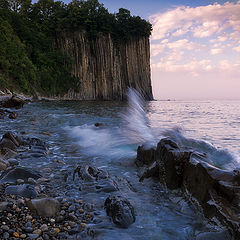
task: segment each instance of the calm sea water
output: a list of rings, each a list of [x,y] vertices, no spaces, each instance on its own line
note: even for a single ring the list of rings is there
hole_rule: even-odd
[[[55,185],[56,195],[80,198],[95,205],[107,225],[91,226],[99,232],[98,239],[155,239],[166,240],[195,239],[200,232],[218,231],[222,229],[212,225],[186,200],[177,192],[170,192],[158,183],[150,179],[146,179],[143,183],[139,183],[138,171],[134,164],[137,146],[146,142],[150,145],[155,145],[161,137],[170,136],[176,140],[179,145],[192,147],[206,153],[210,162],[215,165],[224,169],[230,169],[239,168],[240,144],[240,101],[154,101],[144,104],[134,93],[130,93],[130,100],[129,104],[122,102],[52,102],[30,103],[20,110],[18,120],[0,120],[0,133],[2,134],[7,131],[12,131],[17,134],[40,138],[48,143],[51,153],[48,158],[42,158],[37,161],[21,160],[21,165],[41,169],[48,167],[53,169],[52,181]],[[69,180],[66,184],[63,180],[63,175],[67,172],[71,172],[79,165],[88,163],[108,171],[120,188],[121,194],[129,199],[133,204],[137,214],[136,222],[127,229],[119,229],[109,222],[103,210],[104,201],[109,194],[103,193],[97,193],[93,191],[79,192],[77,183]],[[97,122],[103,123],[103,127],[97,128],[93,125]],[[58,164],[56,160],[62,160],[66,165]]]

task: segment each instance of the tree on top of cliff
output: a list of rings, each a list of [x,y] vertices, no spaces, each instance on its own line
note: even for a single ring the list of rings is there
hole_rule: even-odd
[[[56,37],[64,32],[69,33],[77,31],[85,31],[90,41],[95,39],[99,33],[110,34],[115,44],[117,44],[123,41],[127,41],[133,37],[150,36],[152,28],[150,23],[140,17],[132,16],[129,10],[120,8],[118,12],[114,14],[109,12],[105,7],[96,0],[74,0],[66,5],[63,1],[45,0],[39,0],[33,4],[30,0],[0,0],[0,10],[1,26],[0,31],[1,41],[0,56],[0,82],[2,86],[11,83],[13,85],[17,83],[26,92],[31,92],[33,87],[40,89],[51,94],[60,94],[76,84],[76,80],[71,74],[71,70],[66,66],[70,66],[71,59],[57,49],[54,44]],[[7,81],[1,80],[2,79],[7,79]]]

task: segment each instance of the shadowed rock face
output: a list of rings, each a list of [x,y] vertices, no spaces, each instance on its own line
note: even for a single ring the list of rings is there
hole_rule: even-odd
[[[155,177],[158,172],[159,180],[164,181],[167,187],[171,189],[180,189],[184,192],[187,192],[190,198],[200,204],[206,217],[212,219],[217,218],[222,225],[227,226],[234,239],[240,239],[240,174],[237,170],[231,171],[227,171],[219,169],[207,163],[204,155],[196,153],[192,150],[184,150],[178,147],[177,144],[169,139],[162,139],[158,144],[154,154],[149,150],[145,151],[141,148],[138,149],[137,163],[139,166],[139,160],[143,159],[145,165],[147,161],[147,158],[151,159],[151,165],[139,180],[142,180],[146,177]],[[154,155],[154,160],[152,160],[153,156]]]
[[[85,32],[76,32],[71,34],[65,34],[56,38],[56,46],[69,56],[71,57],[72,61],[70,66],[73,75],[79,79],[79,82],[77,91],[71,90],[63,97],[66,99],[89,100],[122,100],[126,97],[125,94],[128,87],[134,88],[138,91],[142,93],[146,100],[153,100],[150,73],[150,50],[149,37],[133,38],[126,42],[122,42],[117,46],[115,46],[111,38],[110,34],[99,33],[96,39],[89,41]]]

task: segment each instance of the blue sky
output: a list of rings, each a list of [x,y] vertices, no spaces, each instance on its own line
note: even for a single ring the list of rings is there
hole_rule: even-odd
[[[215,3],[216,1],[217,0],[200,0],[202,1],[196,0],[184,0],[186,1],[180,0],[120,0],[99,0],[100,3],[104,4],[105,7],[109,9],[110,12],[117,12],[119,8],[125,8],[129,10],[130,10],[133,15],[137,15],[147,19],[150,16],[158,12],[163,12],[173,8],[177,6],[189,6],[194,7],[203,5],[207,5]],[[221,4],[222,4],[227,1],[222,0],[218,1],[217,2]],[[228,1],[231,2],[236,2],[236,0],[234,1]]]

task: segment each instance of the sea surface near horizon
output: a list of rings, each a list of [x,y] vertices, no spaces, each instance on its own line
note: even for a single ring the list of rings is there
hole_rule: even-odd
[[[136,222],[127,229],[120,229],[111,224],[102,228],[98,239],[134,239],[191,240],[202,232],[221,231],[222,229],[213,226],[190,204],[177,193],[168,191],[150,179],[146,179],[143,183],[139,183],[139,174],[134,162],[136,155],[136,150],[139,145],[149,143],[155,146],[162,137],[171,137],[180,145],[194,148],[201,152],[206,152],[210,163],[224,169],[232,169],[239,168],[240,144],[240,101],[153,101],[141,104],[138,100],[130,97],[130,102],[94,101],[37,102],[25,105],[23,109],[17,110],[19,115],[16,120],[0,120],[0,134],[11,131],[18,135],[37,137],[43,140],[48,144],[51,153],[47,158],[36,161],[22,159],[20,165],[26,166],[41,170],[47,167],[54,169],[52,176],[56,194],[66,197],[80,198],[95,205],[103,217],[104,221],[108,221],[103,208],[104,200],[111,194],[95,192],[79,192],[75,182],[68,182],[67,188],[60,178],[67,172],[73,172],[74,168],[82,164],[91,164],[108,171],[119,186],[120,193],[132,202],[136,211]],[[96,122],[104,124],[99,127],[93,126]],[[65,165],[58,164],[57,160],[63,161]]]

